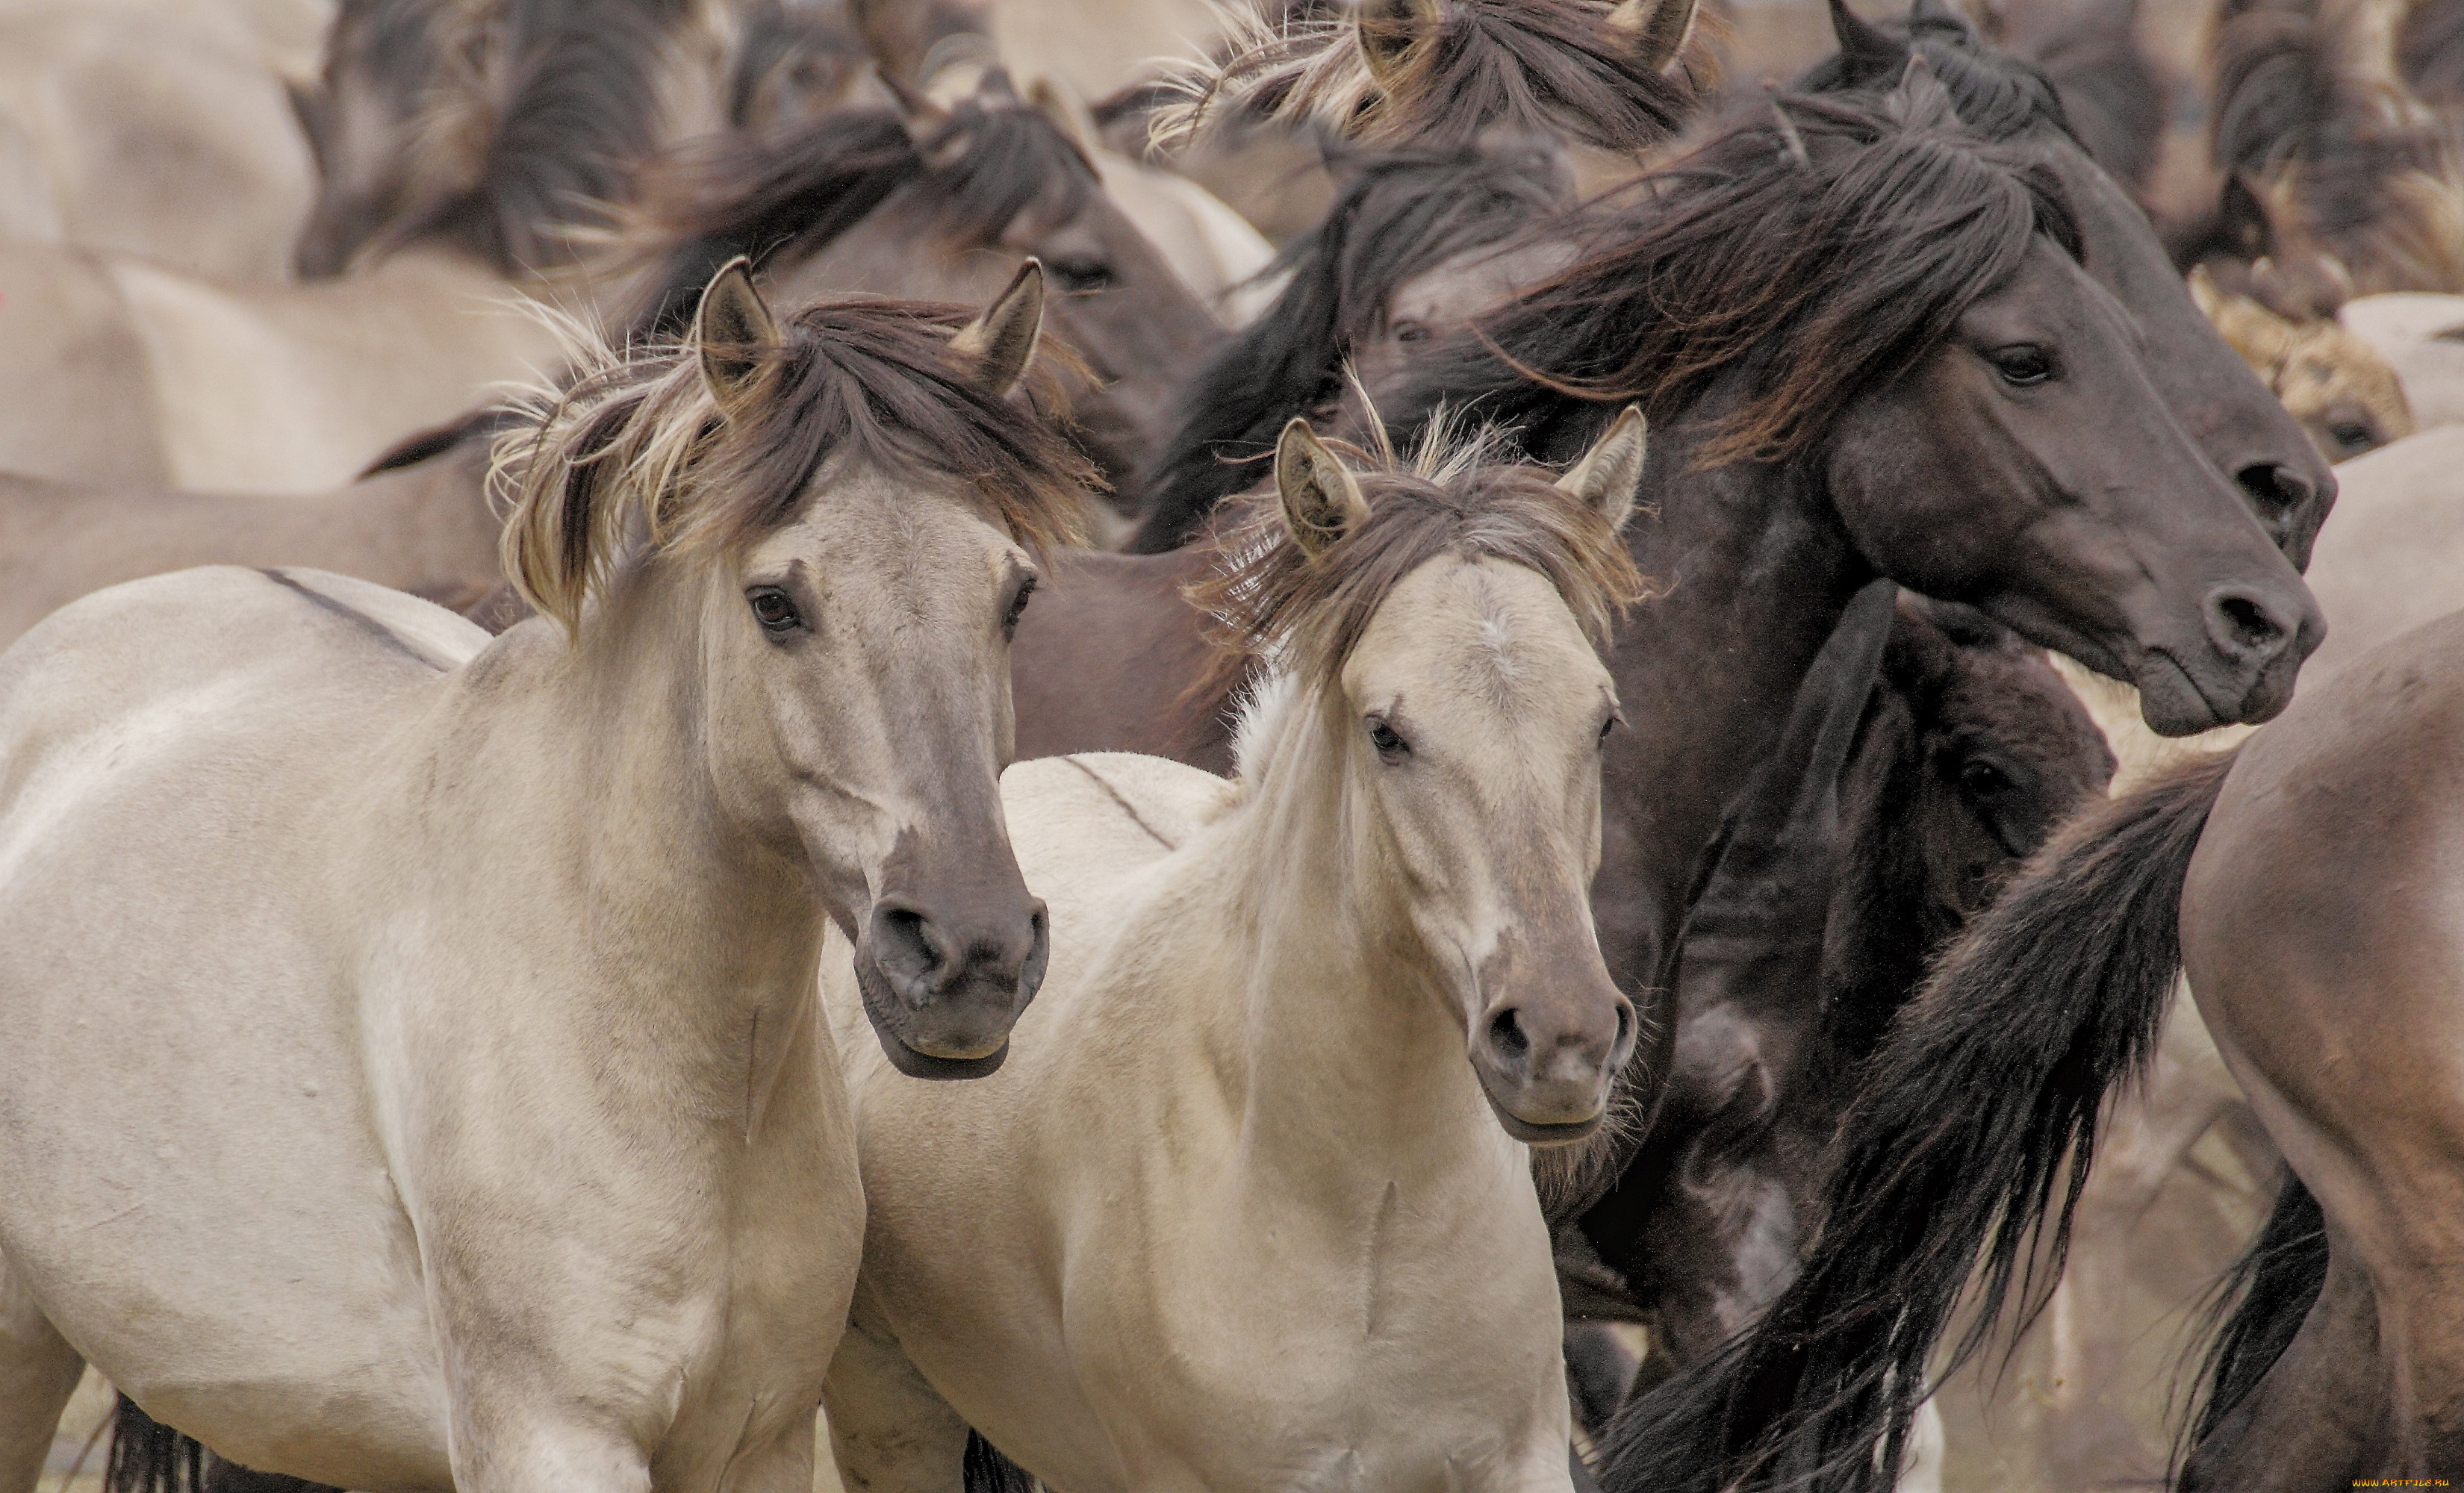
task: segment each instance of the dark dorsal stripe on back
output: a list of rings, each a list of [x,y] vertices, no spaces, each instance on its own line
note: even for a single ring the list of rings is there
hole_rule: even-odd
[[[1271,306],[1213,358],[1177,400],[1172,436],[1143,486],[1148,516],[1132,548],[1155,554],[1183,543],[1222,499],[1254,484],[1286,421],[1317,408],[1337,392],[1352,341],[1380,330],[1390,298],[1403,283],[1455,256],[1499,241],[1561,207],[1569,187],[1557,153],[1538,143],[1454,151],[1401,151],[1359,156],[1352,164],[1353,177],[1319,226],[1283,250],[1265,274],[1289,270],[1292,278]]]
[[[656,246],[653,271],[631,327],[633,337],[671,336],[682,330],[713,273],[739,254],[761,270],[816,254],[903,189],[924,205],[931,230],[949,243],[971,248],[989,243],[1029,209],[1064,218],[1082,210],[1101,184],[1085,154],[1039,111],[1001,100],[1002,83],[989,108],[980,97],[963,100],[919,136],[895,110],[865,107],[838,109],[775,134],[730,138],[684,154],[656,170],[636,229],[640,240]]]

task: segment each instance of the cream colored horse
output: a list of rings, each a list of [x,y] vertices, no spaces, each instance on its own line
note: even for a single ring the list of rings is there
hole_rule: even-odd
[[[1280,512],[1243,538],[1213,602],[1287,670],[1248,707],[1237,783],[1160,759],[1111,755],[1032,760],[1005,775],[1004,797],[1030,882],[1054,902],[1057,933],[1047,992],[1018,1027],[1010,1067],[983,1084],[924,1091],[845,1043],[862,1022],[844,950],[825,964],[824,984],[855,1104],[869,1216],[860,1299],[825,1397],[842,1476],[850,1489],[955,1489],[969,1425],[1049,1485],[1078,1493],[1316,1486],[1567,1489],[1570,1428],[1556,1284],[1525,1143],[1579,1139],[1602,1123],[1608,1077],[1633,1045],[1634,1011],[1608,978],[1589,919],[1587,889],[1599,853],[1599,744],[1617,718],[1612,684],[1595,649],[1610,610],[1639,585],[1618,536],[1642,467],[1642,418],[1631,411],[1559,485],[1527,468],[1459,465],[1356,476],[1295,420],[1276,454]]]
[[[639,350],[597,372],[507,446],[517,492],[507,560],[544,615],[495,638],[414,598],[318,571],[194,570],[103,591],[55,615],[0,656],[0,1489],[32,1489],[60,1407],[88,1361],[157,1417],[249,1466],[366,1489],[714,1488],[807,1493],[814,1408],[855,1278],[863,1215],[849,1117],[814,985],[825,921],[855,936],[879,1038],[907,1068],[954,1075],[992,1067],[1044,965],[1044,916],[1010,858],[995,775],[1010,735],[1005,635],[1032,573],[1022,541],[1069,527],[1083,464],[1027,406],[1003,397],[1031,357],[1042,296],[1031,275],[977,323],[915,305],[823,304],[774,324],[737,265],[706,296],[694,347]]]
[[[2404,293],[2363,296],[2346,303],[2338,316],[2343,325],[2375,346],[2396,370],[2421,429],[2464,423],[2464,296]]]

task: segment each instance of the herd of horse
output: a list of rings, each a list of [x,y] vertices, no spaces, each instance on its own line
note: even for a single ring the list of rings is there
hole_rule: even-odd
[[[1038,31],[1135,33],[1155,0],[352,0],[127,8],[102,64],[93,18],[1,0],[0,148],[0,1493],[33,1492],[89,1369],[114,1386],[112,1492],[815,1486],[817,1435],[847,1489],[1854,1489],[1946,1485],[1944,1387],[2060,1327],[2056,1377],[2117,1373],[2132,1229],[2222,1126],[2273,1202],[2226,1237],[2167,1480],[2187,1490],[2318,1489],[2464,1468],[2464,1107],[2450,876],[2464,837],[2464,15],[2453,0],[2222,0],[2201,90],[2134,44],[2135,5],[1917,5],[1883,23],[1829,0],[1830,53],[1789,83],[1721,77],[1719,20],[1688,0],[1286,0],[1205,9],[1206,50],[1087,101],[1065,76],[1028,77]],[[2081,1416],[2056,1486],[2103,1486],[2130,1427]],[[191,180],[93,180],[151,130]]]

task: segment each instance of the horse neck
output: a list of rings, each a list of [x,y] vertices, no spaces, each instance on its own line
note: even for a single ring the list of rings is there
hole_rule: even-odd
[[[1449,1166],[1469,1146],[1487,1149],[1508,1144],[1480,1096],[1449,990],[1411,920],[1405,891],[1382,867],[1365,804],[1345,775],[1344,755],[1332,735],[1344,713],[1301,690],[1243,766],[1253,789],[1232,823],[1218,868],[1230,916],[1216,923],[1233,930],[1221,968],[1241,998],[1224,1005],[1226,1019],[1239,1021],[1243,1164],[1282,1190],[1351,1205],[1379,1197],[1390,1181]]]
[[[512,628],[466,670],[462,709],[479,721],[462,775],[489,786],[477,812],[499,822],[482,831],[535,886],[565,888],[576,911],[571,933],[593,971],[587,999],[597,1009],[624,1008],[629,1028],[688,1052],[696,1037],[732,1043],[769,1007],[785,1011],[812,996],[824,922],[813,875],[791,833],[746,824],[729,812],[712,766],[701,577],[684,565],[653,562],[619,575],[573,644],[546,618]]]
[[[1857,590],[1874,575],[1834,516],[1818,472],[1806,465],[1737,465],[1698,472],[1692,465],[1705,439],[1698,417],[1727,402],[1717,386],[1690,411],[1654,433],[1644,489],[1658,511],[1638,516],[1628,526],[1630,547],[1640,570],[1667,593],[1636,608],[1617,632],[1611,666],[1629,728],[1612,736],[1603,763],[1603,861],[1593,898],[1603,952],[1613,977],[1627,991],[1658,981],[1702,855],[1715,836],[1722,815],[1784,730],[1797,687]]]

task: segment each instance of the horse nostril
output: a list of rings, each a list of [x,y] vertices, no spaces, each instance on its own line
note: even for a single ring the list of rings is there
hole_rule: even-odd
[[[1634,1029],[1635,1015],[1630,1003],[1620,1000],[1616,1009],[1616,1030],[1611,1052],[1622,1052]]]
[[[1510,1063],[1522,1061],[1528,1054],[1530,1044],[1529,1037],[1523,1030],[1516,1011],[1509,1009],[1497,1013],[1489,1024],[1488,1035],[1490,1043],[1500,1057]]]
[[[2209,628],[2215,643],[2226,651],[2255,658],[2271,658],[2284,649],[2291,631],[2263,601],[2241,591],[2220,591],[2209,600]]]

